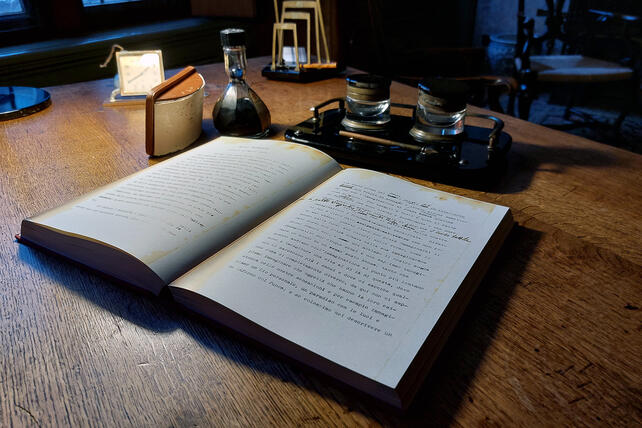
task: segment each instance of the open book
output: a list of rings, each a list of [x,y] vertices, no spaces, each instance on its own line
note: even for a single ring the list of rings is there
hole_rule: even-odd
[[[20,239],[55,252],[157,295],[167,285],[176,301],[190,309],[395,406],[404,408],[411,400],[512,225],[510,209],[426,188],[382,173],[360,169],[343,169],[332,158],[310,147],[287,142],[222,137],[83,196],[67,204],[23,221]]]

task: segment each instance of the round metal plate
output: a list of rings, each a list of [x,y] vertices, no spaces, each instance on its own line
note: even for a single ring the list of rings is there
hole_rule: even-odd
[[[0,86],[0,121],[13,119],[30,115],[46,108],[51,104],[51,99],[50,94],[46,91],[38,88],[15,86]]]

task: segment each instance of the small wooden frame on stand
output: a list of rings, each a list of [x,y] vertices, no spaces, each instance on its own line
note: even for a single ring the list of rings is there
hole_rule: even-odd
[[[319,0],[309,0],[305,1],[285,0],[281,2],[281,12],[279,13],[278,1],[274,0],[274,6],[276,22],[273,26],[272,55],[271,64],[266,66],[262,71],[262,75],[270,79],[306,82],[324,79],[336,76],[341,70],[337,68],[337,63],[331,61],[326,37],[321,8]],[[297,31],[299,27],[296,22],[284,22],[287,21],[305,21],[306,41],[305,48],[299,47]],[[316,57],[311,56],[311,27],[314,23],[315,33]],[[284,46],[284,32],[292,32],[294,46]],[[325,55],[325,61],[322,60],[320,47],[322,42]],[[285,56],[284,52],[291,53]]]
[[[200,135],[202,131],[202,120],[204,87],[205,83],[203,78],[193,66],[188,66],[174,76],[147,92],[145,107],[145,145],[147,154],[151,156],[160,156],[181,150],[193,143]]]

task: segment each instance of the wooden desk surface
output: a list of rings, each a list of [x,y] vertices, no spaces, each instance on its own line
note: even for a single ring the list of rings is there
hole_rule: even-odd
[[[498,426],[642,425],[642,220],[642,156],[507,117],[506,129],[514,138],[509,170],[493,191],[481,192],[414,180],[440,189],[511,207],[517,224],[450,339],[410,410],[404,416],[329,380],[180,310],[169,299],[140,295],[66,261],[16,243],[12,236],[19,231],[21,220],[150,165],[144,149],[144,115],[142,107],[103,108],[102,103],[113,87],[110,79],[50,88],[53,106],[33,116],[0,123],[0,230],[0,331],[2,372],[0,380],[0,425],[217,426],[279,426],[424,425]],[[344,95],[345,82],[340,78],[309,84],[273,82],[262,79],[257,71],[268,59],[251,59],[248,80],[269,107],[275,128],[280,131],[310,116],[307,108],[328,98]],[[221,64],[198,67],[207,81],[204,120],[206,135],[215,136],[211,121],[212,106],[227,81]],[[416,89],[393,83],[393,101],[415,103]]]

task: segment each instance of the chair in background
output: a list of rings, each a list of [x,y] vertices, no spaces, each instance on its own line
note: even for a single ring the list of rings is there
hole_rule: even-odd
[[[630,34],[639,31],[640,17],[589,9],[582,9],[571,4],[568,11],[564,12],[564,0],[547,0],[548,9],[539,11],[538,16],[546,16],[547,32],[541,35],[534,35],[534,20],[524,16],[523,1],[519,6],[517,45],[515,62],[516,70],[515,76],[518,82],[518,114],[520,118],[528,120],[532,101],[547,87],[557,91],[569,89],[564,118],[569,121],[574,116],[579,116],[582,120],[554,127],[566,129],[581,126],[611,126],[618,132],[625,117],[637,106],[640,89],[640,67],[639,49]],[[578,101],[598,93],[606,85],[611,85],[626,94],[617,117],[612,123],[599,122],[589,115],[574,108]]]

